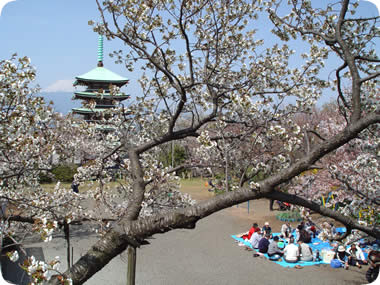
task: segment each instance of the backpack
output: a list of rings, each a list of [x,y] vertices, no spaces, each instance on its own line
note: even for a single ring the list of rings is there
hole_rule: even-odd
[[[343,265],[342,264],[338,259],[332,259],[330,263],[330,266],[333,268],[339,268]]]

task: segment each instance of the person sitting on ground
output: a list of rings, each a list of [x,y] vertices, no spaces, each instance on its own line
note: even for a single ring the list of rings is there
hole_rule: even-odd
[[[261,231],[259,228],[258,230],[253,233],[250,240],[249,240],[253,248],[256,249],[258,248],[259,242],[261,239],[262,238]]]
[[[281,230],[281,236],[284,238],[289,238],[293,229],[292,228],[290,224],[290,222],[286,222],[286,223],[282,225]]]
[[[313,254],[312,250],[308,244],[304,243],[302,239],[301,238],[298,242],[299,248],[300,260],[303,261],[312,261],[313,259]]]
[[[302,220],[300,224],[297,227],[298,233],[300,234],[302,230],[303,232],[303,238],[307,237],[307,239],[309,239],[305,233],[305,232],[309,233],[310,237],[310,243],[311,241],[311,236],[313,236],[313,232],[311,231],[309,226],[307,226],[311,223],[307,221],[309,221],[308,219],[305,223],[305,220]],[[296,241],[297,243],[300,237],[299,235],[296,239]],[[308,242],[306,241],[304,240],[304,242]]]
[[[321,225],[321,229],[322,229],[320,233],[318,234],[318,238],[322,240],[323,241],[330,239],[333,237],[331,230],[331,225],[329,223],[325,222],[324,221]]]
[[[268,252],[268,248],[270,243],[269,241],[270,237],[270,234],[265,234],[259,242],[258,247],[260,253],[266,253]]]
[[[317,229],[315,225],[313,225],[308,228],[307,229],[307,230],[312,237],[315,238],[316,238],[317,234],[318,234]]]
[[[311,243],[311,234],[303,228],[302,229],[300,224],[297,228],[296,234],[297,234],[296,242],[297,242],[301,240],[305,243]]]
[[[242,237],[243,239],[247,239],[249,240],[253,234],[255,232],[261,229],[259,228],[257,223],[253,223],[252,227],[251,228],[248,232],[249,233],[244,234]]]
[[[349,265],[348,260],[349,255],[346,251],[344,246],[343,245],[339,245],[336,252],[334,258],[338,260],[339,260],[346,270],[349,269]]]
[[[318,229],[314,226],[309,226],[311,227],[307,227],[306,230],[310,235],[310,237],[316,238],[318,233],[317,230]]]
[[[308,218],[306,223],[305,224],[305,228],[307,232],[309,232],[310,235],[315,238],[317,235],[317,229],[314,222],[313,222]]]
[[[297,243],[300,238],[300,230],[302,229],[301,225],[298,225],[295,230],[295,240]]]
[[[284,260],[289,263],[297,263],[299,258],[299,248],[298,246],[294,244],[294,238],[292,235],[289,239],[289,242],[284,249]]]
[[[366,264],[368,263],[365,258],[363,252],[360,248],[361,247],[356,246],[356,244],[352,244],[348,251],[347,251],[350,256],[349,257],[349,264],[361,268],[361,265]]]
[[[304,230],[301,231],[301,240],[305,243],[311,243],[312,241],[312,233],[311,233],[304,229]]]
[[[271,232],[271,227],[269,226],[269,222],[265,222],[264,227],[263,225],[262,231],[264,235],[269,234],[270,236]]]
[[[270,260],[276,260],[280,259],[283,255],[283,251],[279,248],[278,244],[279,240],[279,237],[277,236],[276,235],[273,239],[273,241],[271,241],[268,247],[268,249],[267,253],[269,257]]]

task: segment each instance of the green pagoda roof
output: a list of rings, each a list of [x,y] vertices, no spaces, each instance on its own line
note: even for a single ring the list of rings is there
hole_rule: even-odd
[[[109,109],[100,108],[96,108],[92,109],[88,108],[74,108],[71,110],[75,113],[84,114],[91,114],[99,112],[100,114],[100,112],[104,112]]]
[[[82,75],[75,77],[77,79],[74,83],[74,86],[80,84],[80,81],[85,82],[105,82],[122,84],[126,84],[129,80],[103,67],[97,67]]]

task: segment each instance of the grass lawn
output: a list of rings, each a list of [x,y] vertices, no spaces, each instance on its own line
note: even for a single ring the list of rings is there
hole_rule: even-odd
[[[194,200],[203,200],[211,197],[215,194],[207,191],[210,187],[206,184],[208,179],[196,178],[190,179],[181,179],[180,182],[181,185],[180,190],[181,192],[190,194]],[[98,186],[98,182],[89,182],[82,184],[79,188],[79,192],[85,192],[90,189]],[[50,183],[48,184],[41,184],[42,188],[49,192],[53,192],[56,185],[56,183]],[[71,183],[61,183],[61,187],[68,189],[72,188],[71,187]],[[106,185],[112,187],[110,188],[115,188],[119,185],[118,182],[112,182]]]
[[[214,192],[209,192],[208,190],[210,187],[205,183],[207,183],[207,179],[195,178],[191,178],[193,179],[181,179],[181,184],[180,191],[184,193],[187,193],[191,195],[193,199],[198,200],[204,200],[214,196]]]
[[[195,189],[199,189],[199,187],[202,187],[207,188],[205,185],[205,184],[207,181],[207,180],[199,178],[193,178],[191,179],[181,179],[180,181],[181,185],[181,189],[188,190],[190,191]]]

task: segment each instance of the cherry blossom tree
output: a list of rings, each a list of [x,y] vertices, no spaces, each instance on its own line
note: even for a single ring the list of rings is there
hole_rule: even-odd
[[[316,164],[316,168],[299,176],[294,187],[290,190],[296,194],[315,201],[320,201],[322,196],[327,197],[332,193],[331,198],[326,206],[332,207],[337,203],[342,206],[339,210],[344,213],[352,217],[358,217],[361,210],[371,208],[377,213],[379,209],[379,190],[380,182],[377,176],[380,170],[378,153],[379,145],[378,131],[375,127],[367,130],[351,141],[323,158]],[[337,105],[330,104],[328,107],[321,111],[319,116],[323,119],[317,123],[313,129],[313,133],[317,139],[314,143],[325,140],[325,138],[334,135],[343,129],[345,124],[345,118],[339,111]],[[367,222],[376,223],[377,215],[370,215]]]
[[[16,201],[25,208],[24,214],[32,219],[38,217],[41,230],[49,234],[51,228],[64,222],[88,219],[102,224],[99,240],[65,272],[49,280],[50,284],[61,284],[62,280],[76,284],[82,284],[129,246],[138,247],[150,236],[180,228],[194,228],[199,220],[221,210],[245,201],[262,198],[277,199],[305,207],[343,223],[347,228],[347,234],[356,229],[378,238],[380,231],[374,225],[365,225],[339,212],[323,207],[304,196],[281,191],[281,187],[313,168],[326,155],[333,153],[362,136],[376,148],[380,116],[378,105],[378,59],[372,44],[378,35],[377,18],[350,18],[358,3],[344,0],[322,7],[313,7],[310,1],[291,1],[289,5],[278,1],[209,0],[189,1],[160,0],[144,1],[119,0],[97,2],[102,21],[94,24],[94,30],[112,40],[121,40],[126,47],[124,51],[113,53],[116,60],[132,70],[137,61],[142,68],[141,93],[135,101],[126,106],[120,105],[112,114],[96,124],[79,123],[67,118],[60,120],[37,98],[28,96],[31,92],[28,86],[34,75],[26,58],[21,60],[19,69],[10,61],[1,62],[1,95],[4,99],[1,146],[5,164],[1,166],[1,193],[5,200]],[[179,142],[193,137],[199,144],[198,152],[203,158],[219,156],[227,170],[232,164],[234,150],[241,151],[237,158],[250,149],[254,149],[248,169],[253,173],[263,173],[263,180],[250,182],[247,178],[229,191],[205,201],[197,203],[177,191],[178,179],[174,174],[174,170],[163,166],[159,159],[160,147],[175,141]],[[324,139],[313,145],[300,157],[305,135],[295,119],[296,114],[310,113],[324,89],[330,87],[335,89],[344,122],[337,129],[322,135]],[[87,193],[74,194],[58,185],[52,195],[47,195],[38,184],[37,174],[50,168],[50,154],[56,151],[63,157],[85,150],[86,141],[92,148],[88,150],[88,161],[79,168],[75,178],[78,183],[97,180]],[[266,45],[265,41],[256,36],[257,19],[269,17],[273,24],[273,31],[280,39],[281,43]],[[324,78],[325,59],[334,55],[342,64],[335,69],[335,79],[331,81]],[[111,189],[108,182],[113,178],[110,171],[117,165],[124,178],[118,189]],[[30,259],[30,270],[41,272],[42,279],[50,277],[49,265],[40,266]],[[115,131],[100,135],[96,130],[99,124],[106,124]],[[300,53],[290,48],[304,43],[309,52]],[[59,140],[59,134],[74,134],[73,142]],[[94,207],[83,208],[82,200],[91,201]],[[351,92],[343,93],[342,84],[348,82]],[[368,158],[358,160],[357,165],[364,165]],[[66,216],[72,208],[75,216]],[[269,24],[263,27],[269,33]],[[198,156],[194,161],[202,163]],[[235,142],[242,140],[248,145]],[[8,123],[11,133],[5,127]]]

